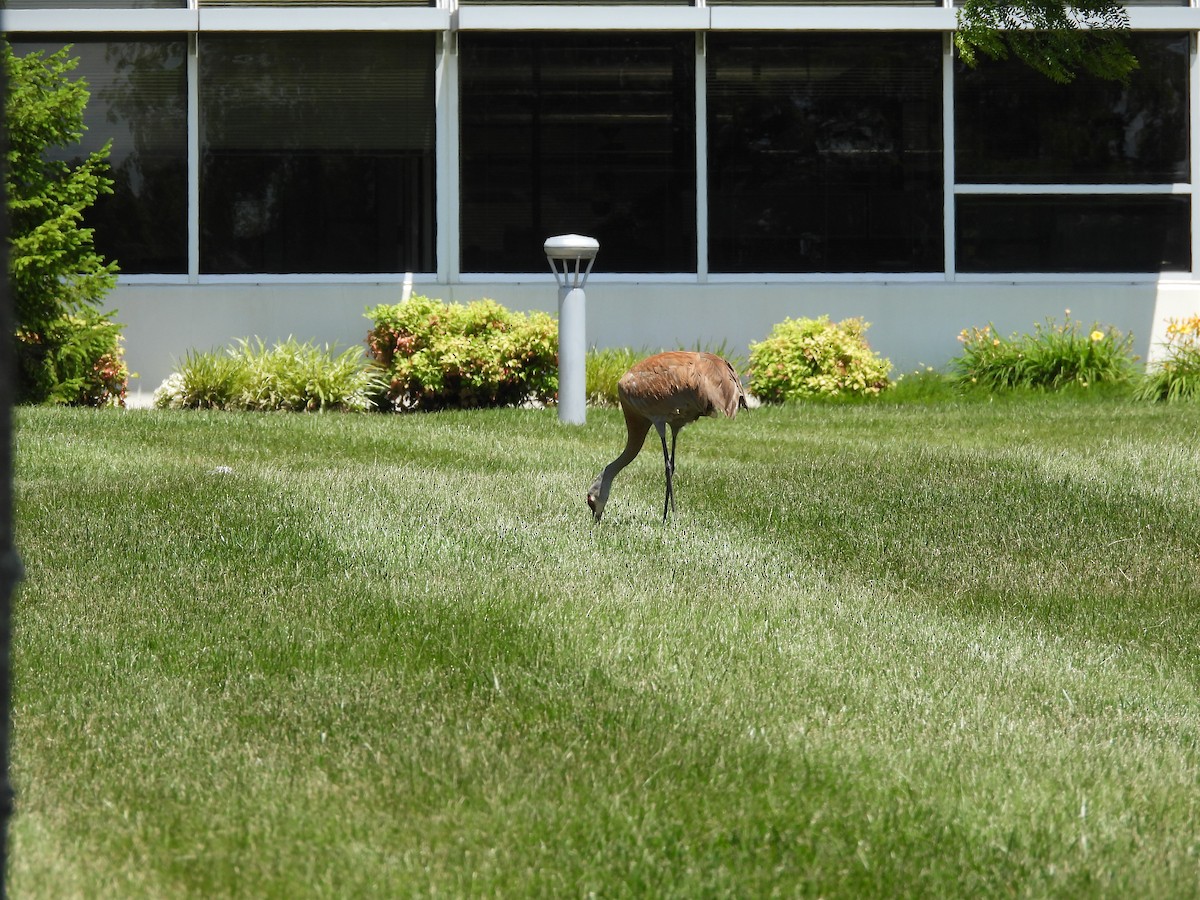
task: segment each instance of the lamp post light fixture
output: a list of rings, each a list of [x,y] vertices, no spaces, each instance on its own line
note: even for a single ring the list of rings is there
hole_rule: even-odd
[[[568,424],[584,424],[586,419],[586,299],[584,287],[600,247],[596,239],[576,234],[566,234],[548,238],[544,244],[544,251],[558,285],[558,315],[559,359],[558,411],[559,421]]]

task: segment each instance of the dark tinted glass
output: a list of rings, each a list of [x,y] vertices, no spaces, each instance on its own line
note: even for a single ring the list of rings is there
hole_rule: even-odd
[[[464,34],[460,35],[461,135],[461,266],[464,271],[525,272],[544,270],[543,241],[553,234],[575,232],[597,237],[601,246],[596,270],[614,272],[694,271],[696,263],[694,35],[556,33],[552,34]]]
[[[942,225],[941,38],[937,35],[722,34],[710,36],[708,52],[709,132],[710,269],[715,272],[757,272],[940,271],[942,267]]]
[[[21,56],[38,49],[48,54],[72,43],[71,55],[81,60],[70,77],[86,79],[91,93],[84,117],[86,129],[81,145],[53,152],[55,158],[77,161],[111,141],[109,177],[114,181],[113,195],[101,195],[84,217],[84,224],[95,229],[94,245],[105,257],[116,260],[124,274],[179,274],[187,271],[187,224],[186,39],[127,38],[118,35],[103,41],[79,40],[77,36],[26,41],[12,35],[13,52]]]
[[[707,0],[706,6],[761,6],[765,5],[782,6],[815,5],[854,5],[921,6],[938,6],[943,5],[937,0]]]
[[[45,8],[49,9],[70,8],[186,8],[188,0],[8,0],[0,6],[12,9],[34,9]]]
[[[1181,196],[1109,196],[1098,197],[1054,196],[960,196],[957,201],[958,269],[963,272],[1036,272],[1059,273],[1094,272],[1154,272],[1190,270],[1190,200]]]
[[[347,6],[415,6],[430,7],[436,5],[436,0],[200,0],[200,7],[229,7],[252,6],[282,7]]]
[[[1132,45],[1140,64],[1127,85],[1082,75],[1070,85],[1057,85],[1015,59],[1002,62],[982,61],[974,71],[958,64],[955,89],[956,179],[963,183],[1171,183],[1189,181],[1188,130],[1188,38],[1183,35],[1147,34],[1133,34]]]
[[[200,41],[201,163],[201,271],[208,273],[315,273],[426,272],[435,271],[434,47],[432,34],[204,35]]]
[[[569,0],[569,5],[691,5],[691,0]],[[485,5],[561,5],[565,0],[460,0],[460,5],[464,6]]]

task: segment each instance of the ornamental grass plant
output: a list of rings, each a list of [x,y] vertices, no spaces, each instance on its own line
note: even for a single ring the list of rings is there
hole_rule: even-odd
[[[607,348],[593,348],[587,352],[585,367],[588,403],[596,407],[617,406],[619,402],[617,385],[621,377],[637,362],[660,351],[645,348],[635,349],[627,347]],[[726,341],[714,344],[704,344],[698,341],[690,350],[700,352],[710,352],[727,360],[739,374],[744,372],[745,360],[730,349]]]
[[[1153,363],[1135,392],[1139,399],[1169,402],[1200,399],[1200,315],[1169,320],[1163,358]]]
[[[649,355],[649,351],[640,351],[629,348],[593,348],[588,351],[585,362],[585,376],[588,404],[595,406],[616,406],[619,402],[617,386],[619,380],[632,365]]]
[[[300,342],[290,337],[285,341],[269,347],[260,339],[239,341],[237,356],[245,368],[241,405],[250,410],[268,411],[281,410],[285,411],[368,410],[374,408],[374,399],[383,392],[384,381],[379,372],[364,365],[363,353],[358,348],[349,348],[337,354],[326,345],[320,347],[310,342]]]
[[[154,405],[161,409],[209,409],[275,411],[362,411],[374,408],[376,399],[384,392],[384,381],[378,370],[365,364],[361,350],[350,348],[339,353],[327,346],[289,339],[268,347],[260,338],[239,340],[237,346],[224,351],[189,352],[179,366],[154,393]]]
[[[185,409],[234,409],[238,407],[248,373],[243,360],[234,352],[220,351],[189,351],[171,374],[155,391],[154,402],[158,408]]]
[[[1200,569],[1194,563],[1200,524],[1200,406],[1080,401],[1081,394],[1015,394],[1003,403],[788,404],[747,411],[731,422],[699,422],[680,435],[676,515],[661,524],[662,458],[644,451],[596,527],[584,502],[585,485],[625,439],[619,410],[592,409],[585,429],[561,427],[553,410],[488,410],[407,417],[27,408],[17,411],[17,542],[27,571],[16,600],[13,772],[18,806],[11,827],[10,893],[25,898],[534,896],[681,897],[1195,897],[1200,819]]]
[[[955,377],[960,385],[997,390],[1020,388],[1055,390],[1071,387],[1087,388],[1095,386],[1128,383],[1136,372],[1136,362],[1131,350],[1133,338],[1112,327],[1095,324],[1086,329],[1067,312],[1061,325],[1052,318],[1035,325],[1033,333],[1014,334],[1008,337],[1001,336],[993,325],[964,329],[958,336],[963,350],[950,364]]]

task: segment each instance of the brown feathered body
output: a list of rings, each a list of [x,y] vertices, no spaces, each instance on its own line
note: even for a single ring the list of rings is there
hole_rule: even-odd
[[[618,394],[627,429],[626,445],[622,453],[598,475],[588,494],[588,503],[597,522],[601,519],[614,478],[641,450],[649,429],[653,425],[659,434],[663,449],[666,478],[666,494],[663,518],[674,507],[673,484],[675,446],[678,430],[704,416],[716,417],[723,414],[731,418],[746,405],[744,392],[737,373],[729,362],[717,355],[705,352],[672,351],[654,355],[635,364],[618,382]],[[672,432],[669,451],[666,439],[667,427]]]

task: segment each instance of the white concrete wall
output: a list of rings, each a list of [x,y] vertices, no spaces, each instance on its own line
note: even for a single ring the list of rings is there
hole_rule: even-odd
[[[749,343],[765,338],[773,325],[787,317],[829,315],[835,319],[859,315],[871,323],[867,336],[872,346],[894,363],[893,376],[926,365],[942,368],[958,351],[957,337],[962,328],[993,323],[1001,333],[1029,330],[1048,316],[1062,322],[1065,310],[1088,326],[1095,321],[1133,334],[1136,352],[1145,360],[1163,339],[1168,318],[1200,313],[1200,282],[991,282],[945,281],[878,283],[640,283],[616,280],[594,276],[587,286],[588,344],[652,349],[726,344],[731,353],[746,355]],[[291,337],[346,347],[362,345],[370,324],[363,311],[374,304],[400,301],[410,289],[400,284],[225,284],[192,285],[121,284],[108,298],[124,327],[129,367],[141,377],[131,381],[130,394],[151,394],[188,350],[223,348],[238,338],[258,337],[269,343]],[[512,309],[556,311],[557,290],[550,273],[522,283],[414,284],[410,290],[450,302],[489,297]]]

